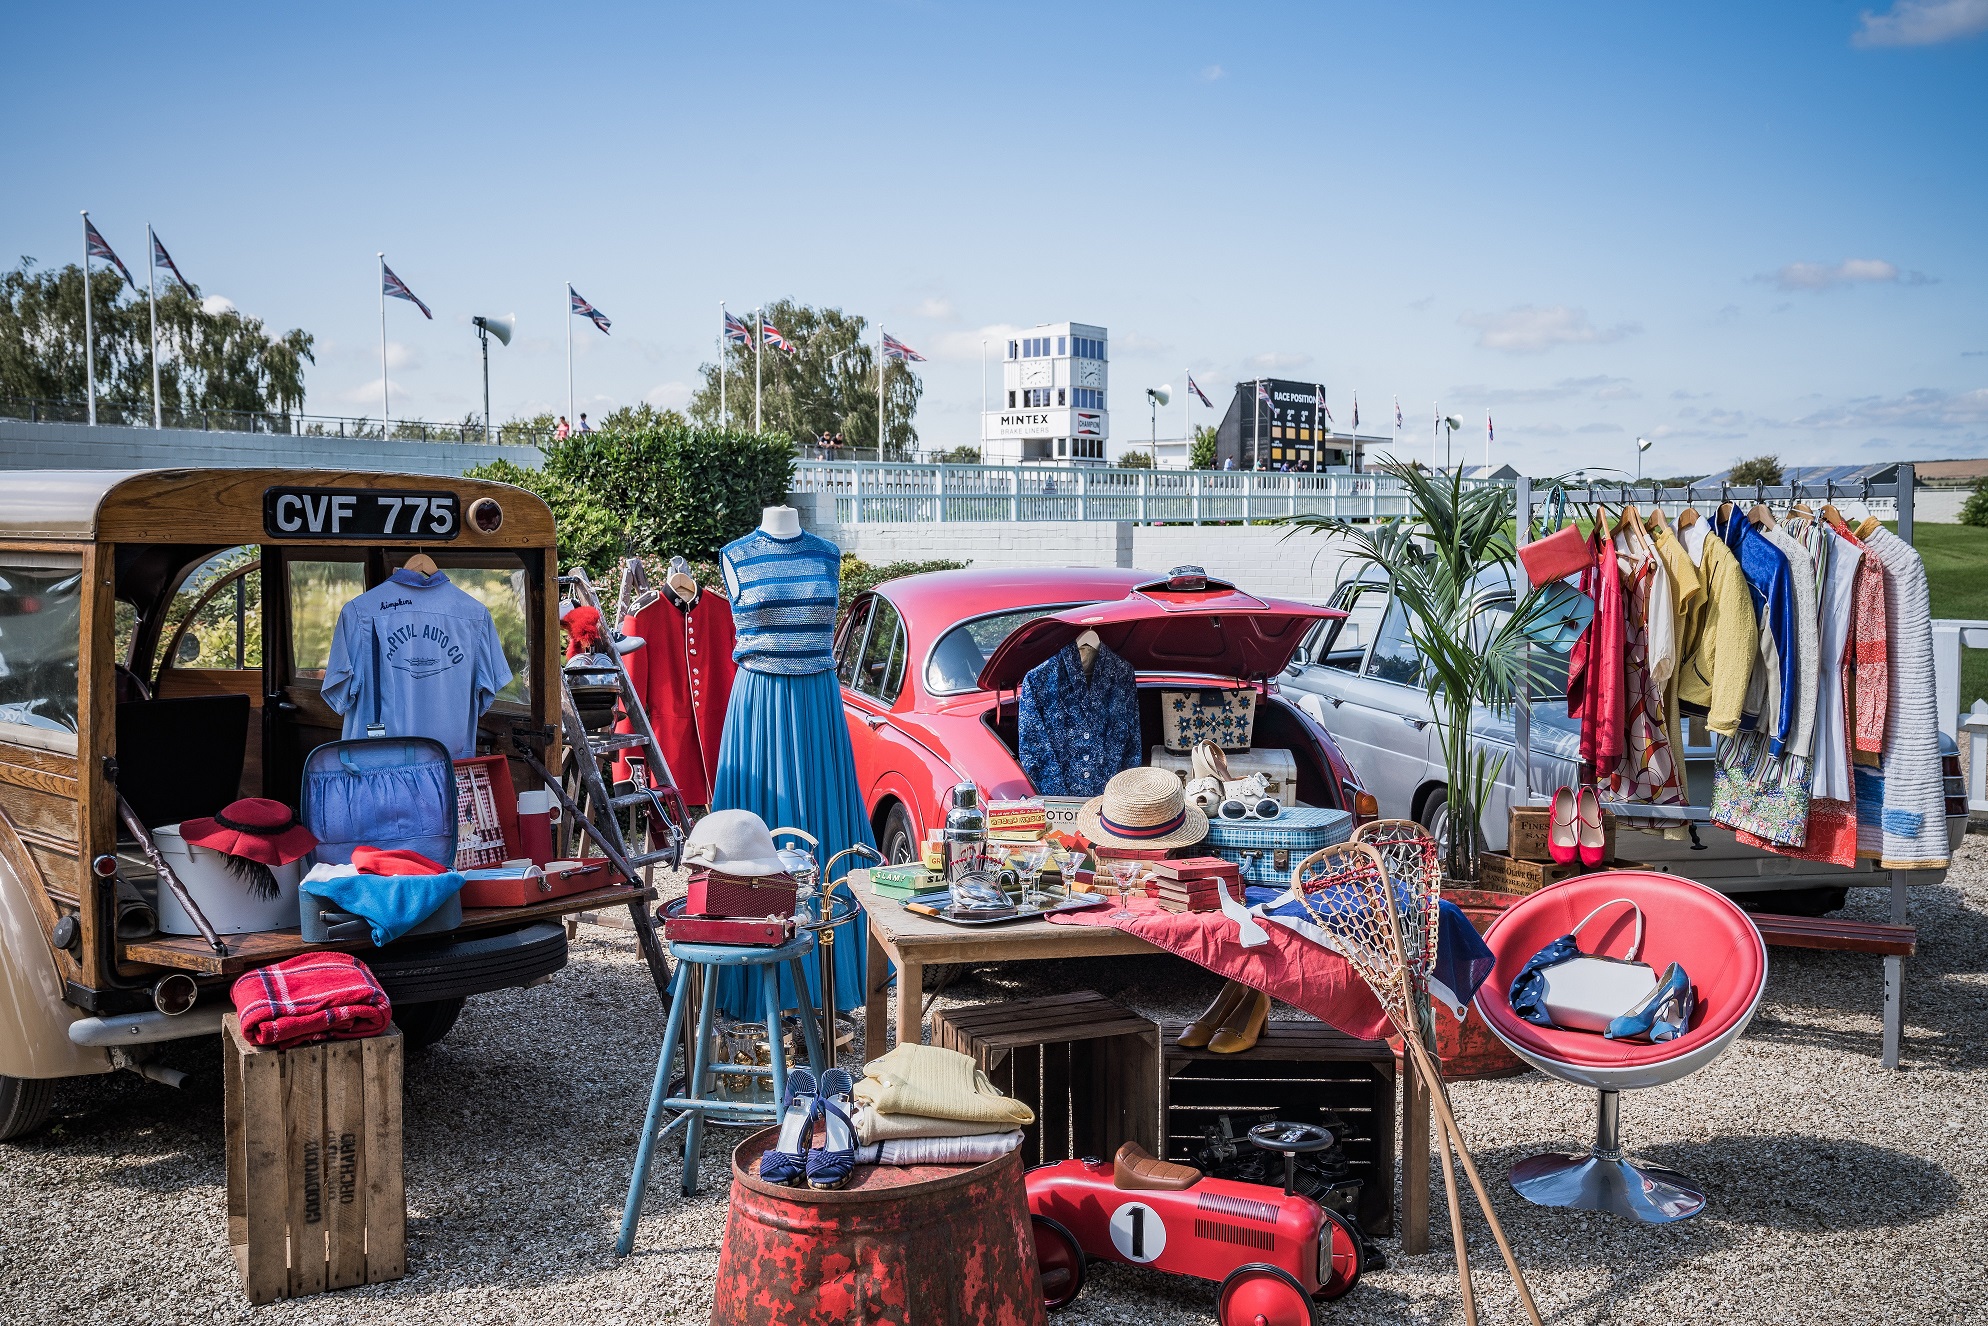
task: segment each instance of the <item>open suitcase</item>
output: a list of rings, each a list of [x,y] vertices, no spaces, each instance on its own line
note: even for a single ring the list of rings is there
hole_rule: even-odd
[[[308,859],[314,864],[348,864],[357,846],[412,850],[445,867],[455,862],[458,830],[457,783],[451,754],[438,740],[422,737],[380,737],[334,741],[315,748],[307,758],[302,783],[300,819],[320,841]],[[304,887],[300,893],[302,938],[312,943],[366,936],[369,930],[363,918],[335,909]],[[411,936],[450,931],[462,924],[461,897],[453,895],[407,934]]]
[[[1353,816],[1345,811],[1308,807],[1291,807],[1272,820],[1210,820],[1208,835],[1200,850],[1239,863],[1244,886],[1287,886],[1292,868],[1313,851],[1346,841],[1353,833]]]

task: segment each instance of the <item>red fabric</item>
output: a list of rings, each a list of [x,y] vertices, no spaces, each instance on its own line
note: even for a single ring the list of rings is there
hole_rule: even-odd
[[[709,805],[716,776],[722,726],[737,668],[732,658],[736,635],[729,601],[706,589],[686,612],[667,594],[623,624],[624,634],[642,637],[645,645],[624,659],[679,794],[688,805]],[[627,778],[626,759],[617,759],[616,777]],[[630,731],[632,726],[625,720],[617,724],[617,731]]]
[[[410,849],[380,849],[363,845],[355,848],[350,861],[361,873],[382,876],[431,875],[446,873],[447,868]]]
[[[1626,750],[1624,661],[1626,656],[1626,613],[1622,584],[1613,547],[1598,523],[1588,540],[1588,564],[1581,574],[1580,589],[1596,603],[1592,618],[1570,653],[1567,710],[1580,724],[1579,759],[1589,767],[1589,777],[1614,770]]]
[[[598,609],[584,605],[573,607],[561,620],[568,633],[566,657],[569,661],[581,654],[604,650],[601,615]]]
[[[1134,897],[1119,904],[1050,916],[1050,923],[1114,927],[1225,977],[1240,982],[1308,1013],[1348,1035],[1369,1040],[1382,1039],[1392,1028],[1364,981],[1344,959],[1274,921],[1263,924],[1269,943],[1249,949],[1241,946],[1236,924],[1219,913],[1169,913],[1155,899]]]
[[[1743,830],[1734,829],[1736,842],[1793,859],[1851,867],[1857,861],[1857,823],[1854,803],[1817,798],[1810,802],[1804,845],[1790,846],[1774,843]]]
[[[231,994],[245,1039],[259,1047],[284,1049],[325,1040],[363,1038],[383,1033],[391,1019],[391,1003],[369,969],[354,956],[339,951],[306,954],[245,973],[232,985]]]
[[[1855,604],[1851,639],[1845,658],[1853,662],[1854,686],[1848,692],[1853,723],[1853,761],[1876,767],[1880,762],[1888,704],[1888,629],[1884,571],[1879,559],[1867,551],[1859,563],[1855,585]],[[1840,530],[1854,545],[1864,546],[1848,528]]]
[[[1495,919],[1484,937],[1497,964],[1475,1000],[1478,1010],[1505,1037],[1548,1059],[1585,1067],[1637,1067],[1665,1062],[1725,1033],[1755,1005],[1766,976],[1766,952],[1752,920],[1725,896],[1681,877],[1652,872],[1620,870],[1583,875],[1551,885],[1518,901]],[[1639,958],[1661,973],[1672,961],[1679,962],[1699,992],[1694,1025],[1676,1040],[1656,1044],[1610,1040],[1592,1033],[1537,1026],[1516,1016],[1507,996],[1513,979],[1536,952],[1571,929],[1599,905],[1622,896],[1634,900],[1644,912],[1647,936]],[[1635,927],[1633,911],[1616,907],[1581,933],[1582,950],[1617,957],[1626,955]]]
[[[245,798],[231,803],[215,816],[183,821],[179,835],[187,843],[270,866],[286,865],[312,851],[319,843],[312,831],[298,823],[291,808],[279,801],[265,798]]]

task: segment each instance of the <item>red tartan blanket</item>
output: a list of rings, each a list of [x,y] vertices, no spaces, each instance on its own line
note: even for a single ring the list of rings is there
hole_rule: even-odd
[[[1239,942],[1237,925],[1219,912],[1169,913],[1151,898],[1132,898],[1124,904],[1056,914],[1048,918],[1053,924],[1096,925],[1118,928],[1229,979],[1236,980],[1306,1012],[1350,1036],[1377,1041],[1391,1031],[1387,1018],[1360,976],[1346,960],[1277,923],[1264,924],[1269,943],[1246,949]]]
[[[329,1039],[358,1039],[381,1034],[391,1021],[391,1003],[370,970],[354,956],[339,951],[306,954],[245,973],[230,990],[245,1039],[259,1047],[285,1049]]]

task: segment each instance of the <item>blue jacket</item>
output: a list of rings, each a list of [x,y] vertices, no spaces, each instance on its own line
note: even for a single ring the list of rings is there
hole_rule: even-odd
[[[1751,591],[1756,613],[1767,623],[1778,652],[1779,690],[1778,714],[1762,714],[1761,723],[1769,735],[1769,752],[1778,758],[1794,728],[1798,670],[1799,666],[1793,578],[1786,556],[1754,527],[1736,503],[1723,529],[1718,528],[1715,517],[1714,530],[1735,553]]]
[[[1097,796],[1114,774],[1143,763],[1136,682],[1133,667],[1105,646],[1099,649],[1088,678],[1084,672],[1077,647],[1073,643],[1026,674],[1019,691],[1018,723],[1021,766],[1038,796]]]

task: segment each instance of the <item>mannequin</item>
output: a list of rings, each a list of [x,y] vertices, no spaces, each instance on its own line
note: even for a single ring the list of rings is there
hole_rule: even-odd
[[[785,540],[794,538],[802,532],[798,511],[788,506],[770,506],[763,509],[760,530],[773,538]]]

